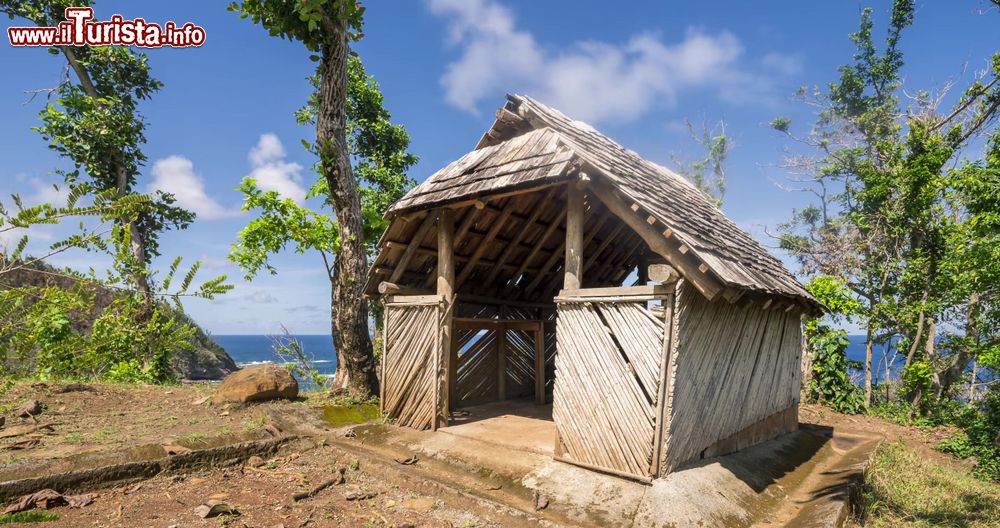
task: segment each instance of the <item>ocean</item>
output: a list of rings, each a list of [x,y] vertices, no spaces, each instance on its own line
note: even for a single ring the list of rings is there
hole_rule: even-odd
[[[213,335],[216,340],[240,366],[276,362],[277,358],[274,353],[271,337],[267,335]],[[333,374],[336,369],[336,358],[331,335],[298,335],[294,336],[301,344],[306,355],[311,358],[315,368],[322,374]],[[849,360],[863,362],[865,357],[864,335],[854,335],[849,337],[850,342],[847,353]],[[885,378],[884,366],[879,367],[879,362],[882,357],[882,347],[876,346],[874,353],[874,366],[877,383]],[[902,364],[902,358],[897,358],[891,373],[892,378],[898,377]],[[862,370],[851,372],[856,381],[862,382]]]

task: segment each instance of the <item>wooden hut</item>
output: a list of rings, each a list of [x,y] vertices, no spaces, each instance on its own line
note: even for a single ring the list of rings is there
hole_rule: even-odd
[[[640,479],[656,478],[697,459],[733,451],[795,429],[800,388],[801,314],[822,309],[775,257],[727,218],[700,190],[669,170],[640,158],[590,127],[528,97],[510,96],[474,150],[434,174],[389,209],[389,225],[366,282],[366,294],[385,303],[384,351],[381,364],[382,410],[399,425],[431,430],[448,424],[451,410],[484,402],[532,396],[538,405],[551,401],[557,457],[582,466]]]

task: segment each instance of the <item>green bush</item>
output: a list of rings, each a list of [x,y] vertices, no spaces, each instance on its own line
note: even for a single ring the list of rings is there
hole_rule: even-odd
[[[936,446],[941,450],[955,455],[963,459],[974,458],[976,462],[974,473],[984,479],[1000,481],[1000,390],[992,389],[974,406],[967,406],[967,410],[956,417],[953,423],[962,429],[949,439]]]
[[[812,367],[812,376],[806,386],[807,398],[825,404],[841,413],[854,414],[861,412],[864,402],[864,394],[860,387],[850,378],[849,368],[854,367],[856,362],[852,362],[847,359],[846,351],[849,343],[845,330],[833,329],[823,324],[812,324],[808,331],[808,346],[813,358]]]

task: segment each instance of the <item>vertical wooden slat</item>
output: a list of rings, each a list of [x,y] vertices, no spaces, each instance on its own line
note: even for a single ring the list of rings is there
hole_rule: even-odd
[[[539,322],[538,328],[534,333],[535,395],[535,404],[540,405],[545,405],[545,358],[544,335],[544,322]]]
[[[667,422],[669,418],[667,411],[671,388],[669,373],[671,369],[672,357],[674,317],[673,319],[675,295],[672,291],[663,302],[665,314],[660,376],[660,390],[658,395],[657,408],[655,415],[657,422],[654,437],[653,461],[650,474],[654,478],[660,476],[661,456],[664,432],[668,426]]]
[[[499,325],[497,332],[496,350],[497,364],[496,377],[497,375],[497,399],[502,400],[506,399],[506,370],[507,336],[507,328],[503,325]]]

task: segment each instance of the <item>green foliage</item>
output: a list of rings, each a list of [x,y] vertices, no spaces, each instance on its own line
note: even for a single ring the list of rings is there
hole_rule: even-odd
[[[695,161],[687,163],[674,156],[673,161],[681,175],[688,179],[699,189],[706,193],[718,207],[722,205],[726,190],[725,167],[730,152],[734,145],[731,139],[726,133],[726,121],[721,121],[714,127],[710,127],[707,123],[703,123],[698,131],[690,121],[686,121],[687,128],[692,139],[705,149],[705,156]]]
[[[374,79],[366,74],[360,59],[355,56],[348,61],[347,139],[360,189],[366,246],[373,252],[378,237],[386,226],[383,216],[390,205],[401,197],[414,182],[405,173],[418,159],[407,151],[410,140],[404,126],[391,123],[391,114],[385,109],[383,97]],[[270,257],[291,245],[296,253],[319,252],[331,274],[332,262],[340,247],[338,227],[335,219],[328,215],[280,196],[274,191],[262,192],[253,179],[246,178],[238,189],[244,194],[244,210],[259,213],[238,235],[238,240],[231,250],[230,259],[241,267],[248,280],[264,269],[273,274],[277,272],[269,262]],[[331,206],[329,191],[325,177],[317,176],[306,197],[320,199],[324,208]],[[295,113],[301,124],[313,123],[318,109],[318,97],[315,92],[304,107]],[[303,142],[312,154],[317,152],[308,142]],[[318,88],[318,77],[311,77],[310,82]]]
[[[329,26],[343,22],[354,33],[349,33],[349,38],[356,40],[362,38],[363,17],[365,8],[355,0],[243,0],[233,2],[227,7],[230,11],[238,13],[241,18],[249,18],[255,24],[259,24],[269,31],[269,35],[291,40],[299,40],[311,51],[320,51],[322,47],[335,32],[329,30]]]
[[[878,528],[950,526],[976,528],[996,527],[996,521],[1000,516],[1000,487],[974,478],[967,470],[942,464],[909,449],[901,442],[881,444],[876,450],[865,472],[864,481],[854,505],[854,514],[857,525]]]
[[[864,395],[860,387],[856,385],[849,375],[849,368],[858,366],[847,359],[846,352],[849,342],[845,330],[833,329],[825,325],[817,325],[809,335],[807,345],[812,356],[812,376],[805,388],[809,398],[829,406],[839,412],[853,414],[861,412],[864,402]]]
[[[951,438],[939,444],[938,448],[961,458],[974,458],[976,462],[974,473],[981,478],[1000,482],[1000,389],[994,387],[979,401],[968,407],[967,411],[958,416],[952,421],[962,429]]]
[[[294,338],[286,328],[282,326],[283,335],[271,336],[272,350],[275,355],[283,364],[288,371],[299,379],[310,382],[318,388],[322,389],[326,387],[329,381],[327,376],[320,374],[319,370],[314,367],[313,363],[315,358],[306,352],[300,341]]]
[[[9,524],[34,523],[47,522],[59,520],[60,516],[54,513],[42,510],[35,509],[21,512],[4,514],[0,515],[0,525]]]
[[[846,353],[849,342],[846,332],[823,323],[823,319],[817,318],[806,322],[804,331],[806,340],[807,352],[812,356],[811,375],[805,387],[806,394],[809,399],[823,403],[840,412],[854,414],[862,410],[865,396],[850,377],[849,369],[859,367],[847,359]],[[860,313],[861,306],[848,289],[843,280],[834,277],[821,275],[808,282],[805,288],[829,309],[827,318],[838,321],[844,318],[848,319]]]

